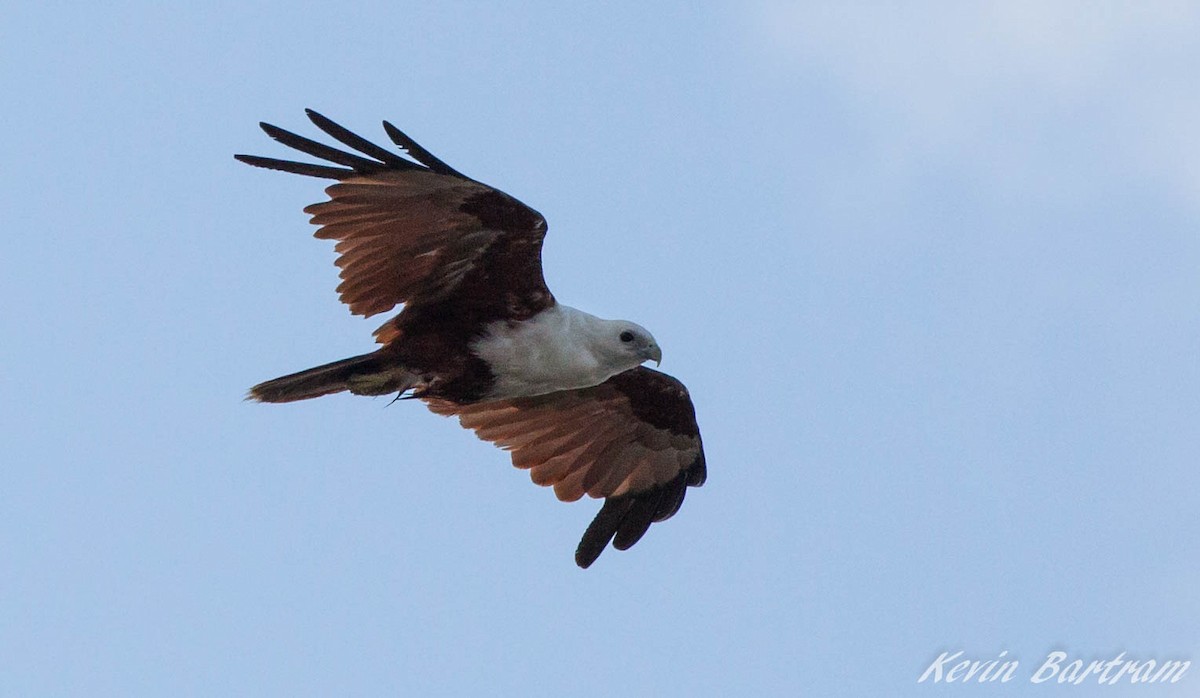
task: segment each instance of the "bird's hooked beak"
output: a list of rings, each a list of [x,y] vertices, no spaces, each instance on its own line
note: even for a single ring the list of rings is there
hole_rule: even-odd
[[[644,355],[647,359],[655,361],[656,366],[660,366],[662,358],[662,350],[657,344],[653,344],[645,350]]]

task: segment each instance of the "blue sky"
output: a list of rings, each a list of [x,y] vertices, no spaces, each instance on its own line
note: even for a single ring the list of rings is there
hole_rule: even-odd
[[[1199,529],[1200,301],[1200,12],[1190,3],[750,4],[653,3],[580,9],[562,4],[218,3],[201,6],[26,4],[8,9],[0,31],[0,86],[7,97],[0,211],[6,228],[0,338],[0,695],[781,695],[1080,694],[1097,690],[1027,682],[1051,649],[1081,658],[1200,659]],[[243,403],[245,388],[264,379],[367,350],[378,319],[355,319],[336,300],[332,250],[312,235],[301,208],[321,198],[320,182],[240,166],[232,153],[284,154],[256,128],[260,119],[312,135],[302,109],[310,106],[375,140],[386,117],[459,170],[510,192],[547,216],[546,278],[564,303],[650,327],[664,348],[664,367],[691,387],[705,438],[711,479],[633,549],[577,570],[571,552],[599,503],[560,504],[489,445],[417,406],[341,395],[285,407]],[[915,680],[942,650],[1019,658],[1018,680],[1004,686],[936,687]],[[1104,687],[1106,695],[1193,696],[1200,672],[1173,686]]]

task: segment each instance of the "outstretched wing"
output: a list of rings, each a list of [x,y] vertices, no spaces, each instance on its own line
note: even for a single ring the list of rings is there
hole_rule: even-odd
[[[626,550],[640,539],[651,523],[670,518],[682,504],[688,486],[701,486],[706,478],[705,459],[691,399],[681,381],[643,366],[618,374],[597,386],[537,396],[463,405],[427,399],[430,409],[438,414],[458,416],[462,426],[474,430],[479,437],[512,452],[513,465],[530,471],[532,480],[539,485],[552,485],[559,500],[574,501],[586,494],[606,501],[585,533],[576,552],[576,562],[586,569],[611,541],[617,549]]]
[[[326,189],[330,200],[307,207],[312,223],[321,226],[315,237],[335,240],[342,282],[337,291],[353,313],[368,316],[390,310],[400,303],[417,304],[440,300],[473,280],[514,316],[531,315],[555,303],[541,275],[541,245],[547,228],[543,216],[509,195],[460,174],[385,121],[382,125],[389,136],[411,159],[406,158],[368,141],[311,110],[305,111],[319,129],[358,153],[345,152],[265,123],[260,125],[270,137],[297,150],[338,165],[312,164],[239,154],[236,159],[255,166],[339,181]],[[395,334],[390,323],[379,330],[380,341],[386,341]]]

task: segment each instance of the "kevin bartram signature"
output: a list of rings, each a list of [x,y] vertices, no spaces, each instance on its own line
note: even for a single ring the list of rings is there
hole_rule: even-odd
[[[1028,677],[1029,683],[1041,683],[1114,685],[1118,683],[1178,683],[1190,667],[1190,660],[1178,660],[1132,659],[1124,651],[1112,658],[1087,660],[1070,658],[1067,652],[1052,650]],[[942,652],[921,674],[916,683],[1006,683],[1018,676],[1019,659],[1008,656],[1007,650],[1001,652],[994,659],[984,660],[964,658],[964,649],[956,652]]]

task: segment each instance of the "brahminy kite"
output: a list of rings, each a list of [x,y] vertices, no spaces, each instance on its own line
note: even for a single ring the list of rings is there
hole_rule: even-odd
[[[380,349],[261,383],[250,389],[249,399],[275,403],[302,400],[343,391],[372,396],[388,394],[421,399],[436,414],[458,417],[461,425],[510,452],[514,466],[529,470],[534,483],[553,486],[559,500],[574,501],[585,495],[606,500],[580,541],[574,559],[586,569],[610,543],[622,551],[636,544],[652,523],[668,519],[681,507],[688,486],[701,486],[707,477],[705,459],[690,394],[679,380],[641,364],[663,358],[659,344],[645,328],[628,321],[603,319],[557,302],[543,279],[540,248],[548,227],[542,215],[505,193],[460,174],[386,121],[382,128],[407,158],[368,141],[309,109],[308,116],[320,130],[357,153],[339,150],[265,123],[260,127],[278,142],[332,164],[312,164],[248,155],[234,157],[254,166],[337,181],[325,190],[330,199],[307,207],[318,238],[337,240],[340,297],[355,315],[372,316],[403,304],[403,310],[375,332]]]

